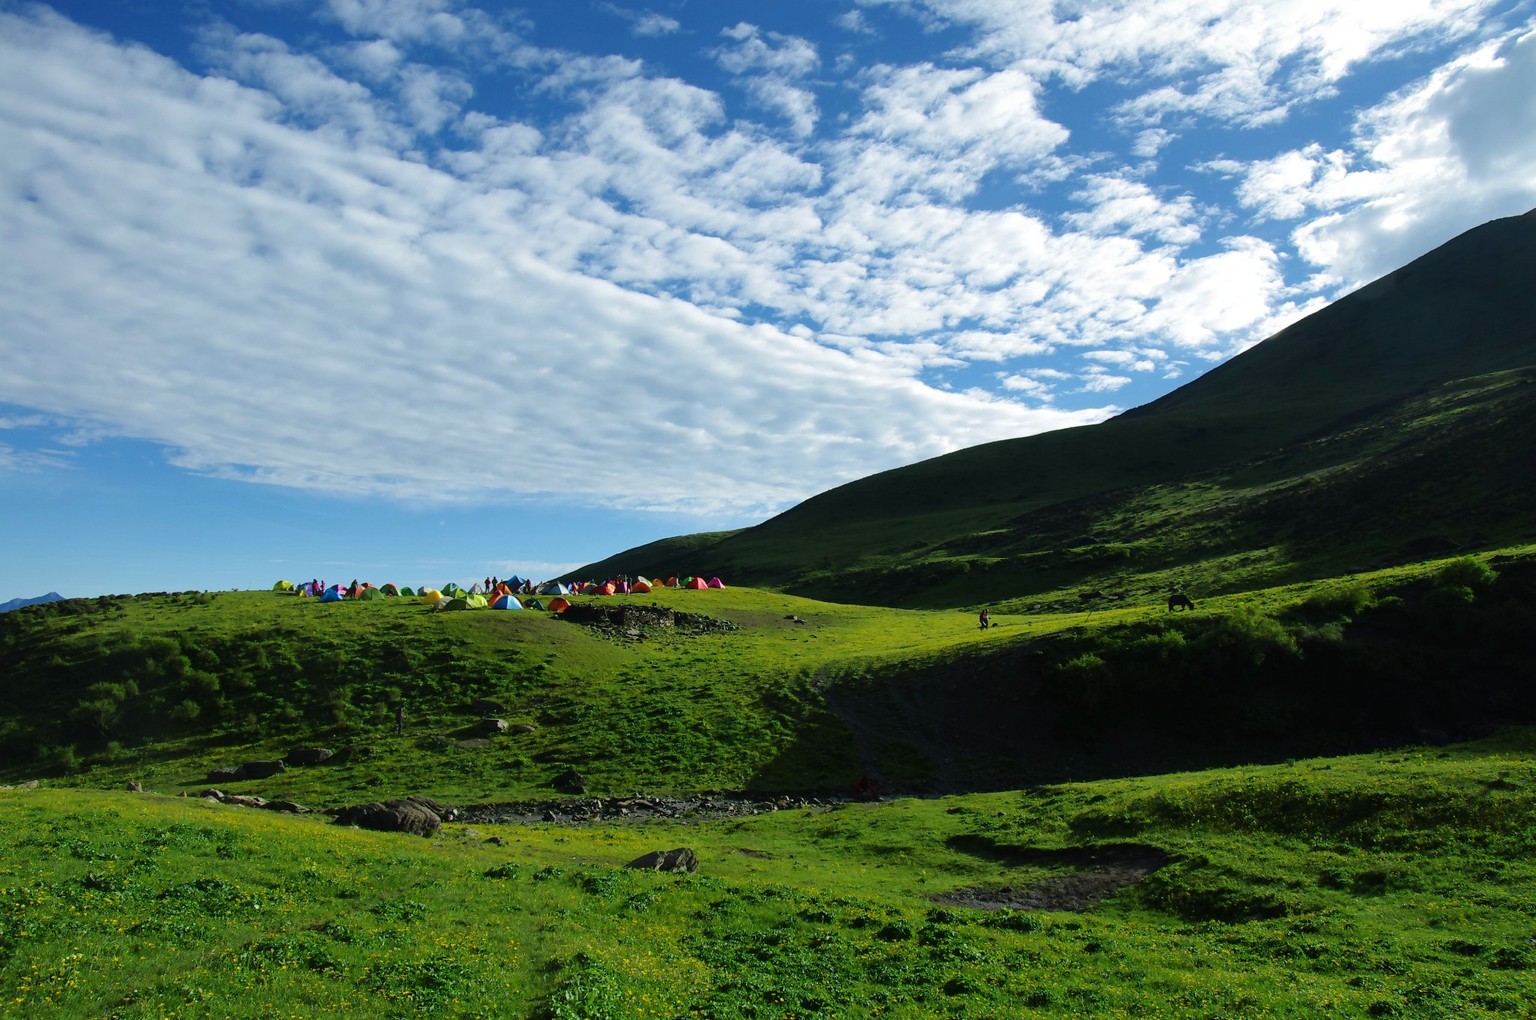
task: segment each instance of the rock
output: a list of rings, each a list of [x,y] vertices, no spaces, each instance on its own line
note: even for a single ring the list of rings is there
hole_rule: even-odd
[[[266,779],[286,771],[286,767],[282,760],[273,760],[262,760],[247,762],[240,767],[244,779]],[[211,775],[209,781],[213,781]]]
[[[574,768],[570,768],[556,777],[551,783],[554,788],[563,792],[578,794],[586,793],[587,788],[585,780]]]
[[[224,794],[216,788],[207,788],[197,794],[198,797],[203,798],[217,800],[223,800]]]
[[[126,784],[126,790],[129,792],[143,792],[143,787],[139,782],[133,781],[128,781]]]
[[[487,699],[476,699],[471,702],[469,708],[472,713],[483,716],[491,716],[506,713],[509,709],[500,702]]]
[[[221,803],[255,808],[266,807],[267,801],[259,796],[247,795],[226,795],[219,799]]]
[[[263,805],[266,809],[290,813],[296,813],[298,814],[309,813],[313,810],[291,801],[281,800],[268,801]]]
[[[530,724],[512,724],[507,727],[506,732],[513,734],[529,734],[537,732],[537,726]]]
[[[207,782],[216,783],[238,781],[246,778],[243,768],[239,766],[227,766],[211,769],[207,774]]]
[[[508,724],[503,720],[499,718],[488,717],[481,720],[478,727],[479,731],[488,736],[501,734],[507,730]]]
[[[692,873],[697,871],[698,863],[695,853],[689,848],[683,847],[671,850],[651,852],[628,863],[625,867],[663,872],[683,872]]]
[[[428,798],[414,797],[343,808],[336,816],[335,823],[378,831],[411,833],[426,836],[435,835],[440,829],[445,816],[452,816],[452,810]]]
[[[334,757],[334,752],[328,748],[318,747],[298,747],[290,750],[284,760],[287,765],[294,766],[301,766],[318,764]]]

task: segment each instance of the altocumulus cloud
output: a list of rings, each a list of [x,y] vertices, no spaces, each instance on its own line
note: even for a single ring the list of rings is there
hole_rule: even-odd
[[[496,196],[474,181],[399,156],[403,126],[360,89],[269,39],[223,41],[249,77],[283,79],[289,95],[190,73],[166,59],[42,14],[5,17],[0,33],[1,238],[10,272],[0,282],[0,301],[10,321],[0,398],[168,445],[186,468],[284,485],[435,497],[549,493],[636,506],[771,508],[835,481],[972,442],[1087,420],[1103,412],[1034,411],[1002,399],[934,390],[876,350],[842,351],[772,326],[747,324],[664,293],[640,293],[578,271],[584,253],[555,258],[514,215],[488,215]],[[612,217],[577,194],[547,214],[602,232]]]

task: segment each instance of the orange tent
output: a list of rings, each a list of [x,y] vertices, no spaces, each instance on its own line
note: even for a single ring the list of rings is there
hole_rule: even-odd
[[[548,609],[553,612],[558,613],[562,612],[570,607],[571,603],[563,597],[556,597],[549,602]]]
[[[630,589],[631,593],[644,594],[652,591],[651,585],[645,581],[638,581],[633,584]]]

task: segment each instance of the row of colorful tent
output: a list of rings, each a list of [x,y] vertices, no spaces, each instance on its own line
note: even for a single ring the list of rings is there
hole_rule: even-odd
[[[539,599],[521,600],[517,595],[507,592],[490,597],[477,593],[451,594],[435,589],[423,589],[419,596],[422,603],[436,610],[463,610],[487,608],[497,610],[547,609]],[[564,599],[556,597],[547,608],[558,613],[568,608],[570,603]]]
[[[518,597],[519,588],[514,586],[511,580],[499,583],[488,593],[479,582],[468,589],[451,582],[439,588],[423,587],[417,591],[390,583],[380,586],[355,581],[349,586],[312,581],[297,585],[281,579],[273,585],[273,591],[293,593],[327,602],[348,599],[370,600],[391,597],[420,597],[424,603],[440,608],[477,608],[522,609],[526,606]],[[603,582],[583,582],[572,585],[549,581],[532,589],[538,594],[555,597],[549,608],[560,611],[570,605],[565,596],[576,594],[600,596],[620,594],[647,594],[658,588],[689,589],[693,590],[722,589],[726,586],[717,576],[708,579],[693,576],[685,578],[670,577],[664,581],[640,577],[633,580],[618,578]],[[445,600],[463,604],[445,607],[438,604]],[[545,608],[536,599],[526,607]]]
[[[632,581],[620,578],[602,582],[587,582],[574,585],[574,593],[590,595],[638,594],[650,593],[657,588],[668,588],[702,590],[713,588],[722,590],[725,586],[717,576],[707,580],[697,576],[680,579],[672,577],[664,581],[640,577]]]

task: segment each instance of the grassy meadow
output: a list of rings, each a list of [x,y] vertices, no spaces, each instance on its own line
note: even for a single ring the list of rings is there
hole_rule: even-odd
[[[827,603],[764,590],[664,591],[604,603],[667,606],[716,621],[710,627],[582,626],[539,611],[434,613],[413,598],[327,604],[274,592],[167,593],[68,601],[0,615],[0,653],[11,707],[0,732],[0,1013],[29,1017],[753,1017],[1528,1017],[1536,1014],[1536,731],[1512,724],[1531,721],[1536,548],[1206,597],[1190,612],[1167,609],[1167,579],[1148,575],[1114,601],[1065,590],[992,604],[993,628],[977,630],[976,608],[919,610]],[[218,788],[325,809],[417,793],[458,805],[567,799],[551,783],[574,767],[594,795],[755,793],[759,813],[587,824],[448,824],[432,839],[335,826],[326,815],[263,811],[204,799],[210,769],[282,756],[301,746],[330,747],[332,760]],[[622,867],[645,852],[683,846],[698,854],[698,873],[669,876]],[[469,703],[482,697],[532,731],[484,737]],[[847,797],[859,776],[874,776],[888,797],[869,803]],[[762,804],[789,792],[815,801],[780,811]]]
[[[46,788],[0,790],[0,997],[7,1014],[32,1018],[295,1017],[1070,1017],[1530,1017],[1536,891],[1532,815],[1536,802],[1536,738],[1526,729],[1473,745],[938,798],[838,804],[729,820],[596,827],[447,825],[435,840],[341,828],[320,820],[159,795]],[[948,906],[945,896],[1062,889],[1094,868],[1068,851],[1129,846],[1157,852],[1168,862],[1139,883],[1112,890],[1088,912]],[[622,868],[648,850],[684,845],[698,853],[700,872],[682,877]]]

